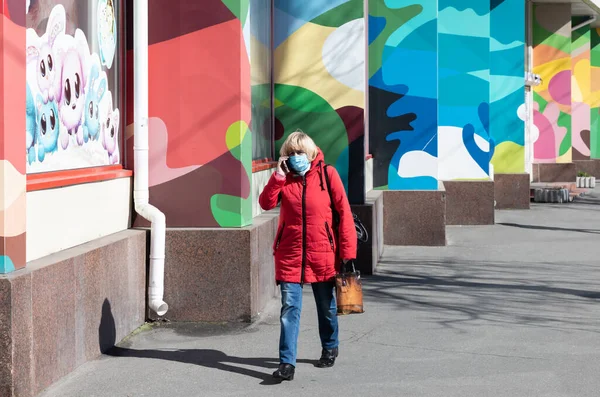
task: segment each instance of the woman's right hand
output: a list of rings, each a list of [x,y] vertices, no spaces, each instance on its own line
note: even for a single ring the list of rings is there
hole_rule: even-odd
[[[281,156],[279,159],[277,167],[277,173],[281,176],[286,176],[286,175],[289,171],[286,161],[287,161],[289,157],[287,156]]]

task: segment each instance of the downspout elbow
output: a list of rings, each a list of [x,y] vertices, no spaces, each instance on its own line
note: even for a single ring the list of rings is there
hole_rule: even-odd
[[[166,224],[166,218],[164,214],[146,201],[135,201],[135,208],[136,212],[146,219],[151,222],[150,260],[149,267],[148,305],[158,316],[162,316],[166,314],[168,310],[168,304],[164,302],[163,298],[164,294],[164,275]]]

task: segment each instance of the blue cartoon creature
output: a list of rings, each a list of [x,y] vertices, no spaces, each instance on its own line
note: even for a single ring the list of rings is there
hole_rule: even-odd
[[[44,101],[41,95],[38,94],[37,99],[37,132],[36,139],[38,159],[41,163],[44,161],[46,154],[57,152],[57,147],[59,136],[60,126],[58,108],[56,101]]]
[[[107,81],[105,72],[100,73],[100,68],[99,63],[94,62],[90,71],[86,100],[83,128],[83,134],[84,142],[88,143],[88,140],[98,140],[100,133],[99,104],[102,99],[103,98],[107,88]]]
[[[30,165],[35,161],[35,141],[37,125],[36,122],[36,109],[35,104],[31,90],[29,84],[26,84],[26,150],[27,160]]]

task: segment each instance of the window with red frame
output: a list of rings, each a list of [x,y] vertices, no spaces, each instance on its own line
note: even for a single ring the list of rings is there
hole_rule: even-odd
[[[255,166],[273,159],[274,143],[273,91],[273,0],[250,0],[250,37],[250,54],[252,91],[251,92],[251,122],[253,157]]]
[[[27,7],[26,55],[27,59],[26,106],[26,147],[27,171],[28,175],[52,172],[48,176],[68,170],[77,170],[78,175],[87,168],[98,176],[98,167],[105,167],[112,172],[122,164],[122,147],[124,91],[123,76],[124,55],[123,48],[122,0],[28,0]]]

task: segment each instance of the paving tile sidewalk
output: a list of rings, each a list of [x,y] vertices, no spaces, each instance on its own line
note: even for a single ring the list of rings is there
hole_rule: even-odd
[[[448,247],[387,247],[377,275],[364,279],[366,314],[341,317],[341,353],[335,368],[315,369],[314,364],[320,353],[315,307],[310,288],[306,288],[299,345],[299,361],[295,381],[275,385],[270,375],[276,366],[279,329],[277,305],[273,305],[260,323],[251,325],[209,325],[161,326],[141,331],[122,343],[115,353],[84,365],[43,393],[43,397],[207,396],[445,396],[545,396],[599,396],[600,386],[600,203],[597,190],[573,203],[534,205],[530,211],[497,211],[497,225],[473,227],[448,227]]]

